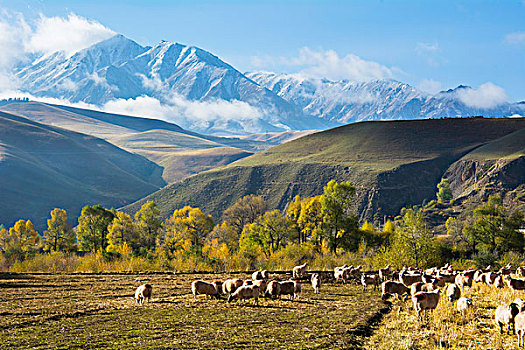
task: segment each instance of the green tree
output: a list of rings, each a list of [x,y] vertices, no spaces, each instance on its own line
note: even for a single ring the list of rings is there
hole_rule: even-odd
[[[519,232],[519,228],[524,222],[524,215],[519,211],[508,213],[503,205],[501,197],[494,195],[489,197],[488,201],[481,204],[473,211],[474,223],[465,227],[463,232],[471,244],[473,254],[480,251],[498,254],[511,250],[522,253],[524,245],[524,239],[523,234]]]
[[[95,252],[99,250],[104,250],[107,246],[107,236],[109,224],[113,221],[115,214],[111,211],[104,208],[100,205],[95,205],[93,206],[86,206],[82,209],[81,214],[78,220],[77,235],[77,239],[82,250]]]
[[[260,217],[253,223],[246,225],[242,235],[242,239],[248,242],[252,242],[261,247],[262,250],[267,257],[270,257],[272,253],[285,245],[294,232],[290,220],[285,216],[283,216],[279,210],[274,210],[265,213],[262,217]]]
[[[437,186],[438,191],[436,194],[436,196],[439,202],[442,202],[446,203],[450,201],[453,197],[452,192],[450,188],[450,184],[448,180],[448,179],[443,178]]]
[[[1,249],[6,257],[20,260],[35,252],[39,243],[39,236],[30,220],[19,220],[8,230],[4,228],[0,229],[0,239]]]
[[[50,213],[51,218],[47,220],[48,229],[43,232],[44,244],[44,250],[49,251],[70,251],[75,249],[75,234],[71,226],[67,221],[67,214],[65,210],[57,208],[55,208]]]
[[[160,241],[160,246],[169,251],[173,252],[181,248],[185,249],[190,248],[196,252],[200,252],[205,240],[214,227],[214,223],[212,217],[203,213],[199,208],[193,208],[190,206],[185,206],[184,208],[174,211],[173,215],[167,219],[164,225],[165,232]]]
[[[108,244],[105,251],[122,253],[128,245],[134,252],[138,252],[141,243],[137,228],[129,214],[118,211],[112,222],[108,227],[107,240]]]
[[[241,198],[233,205],[225,210],[223,215],[223,219],[230,227],[234,228],[239,239],[240,237],[245,225],[252,223],[266,212],[267,208],[267,204],[261,196],[249,195]]]
[[[321,210],[321,214],[323,222],[323,228],[322,235],[327,241],[331,251],[336,252],[339,247],[353,250],[357,249],[359,242],[357,217],[350,212],[351,201],[355,194],[355,189],[352,184],[348,182],[338,183],[332,179],[324,188],[324,193],[320,198]]]
[[[397,220],[392,239],[391,250],[399,255],[398,262],[406,265],[410,265],[418,267],[423,267],[437,264],[436,260],[437,256],[432,233],[428,230],[423,211],[420,209],[416,210],[412,209],[405,209],[402,218]]]
[[[162,227],[162,223],[160,219],[160,211],[154,201],[149,201],[142,205],[140,210],[135,215],[136,230],[139,236],[139,244],[143,250],[148,250],[150,251],[155,249],[157,239]]]

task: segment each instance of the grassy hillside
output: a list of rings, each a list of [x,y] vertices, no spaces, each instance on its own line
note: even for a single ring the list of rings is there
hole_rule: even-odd
[[[158,202],[165,217],[176,208],[186,205],[198,206],[219,218],[222,211],[243,195],[260,194],[264,196],[271,207],[282,209],[295,195],[308,196],[320,194],[324,185],[331,179],[353,182],[359,188],[355,208],[363,219],[381,218],[385,215],[396,215],[402,207],[420,203],[425,199],[434,198],[436,185],[450,165],[472,150],[524,128],[525,120],[512,118],[488,119],[480,118],[375,122],[357,123],[306,136],[270,149],[220,168],[197,175],[169,186],[128,207],[128,211],[134,211],[146,200],[152,199]]]
[[[51,209],[58,207],[67,209],[72,219],[79,214],[81,207],[88,204],[102,204],[108,207],[119,207],[138,199],[162,187],[166,183],[161,179],[162,168],[141,156],[129,153],[103,140],[94,137],[39,123],[17,116],[0,112],[0,192],[2,196],[0,203],[0,223],[10,225],[19,218],[30,219],[41,229]]]
[[[108,113],[71,107],[34,102],[14,102],[1,107],[2,111],[22,116],[32,120],[102,138],[130,152],[137,153],[160,165],[165,169],[163,175],[164,180],[169,183],[177,181],[201,171],[224,165],[230,162],[252,154],[253,152],[268,148],[271,143],[254,140],[244,140],[237,138],[228,138],[204,135],[185,130],[175,124],[155,119],[142,118]],[[198,160],[194,162],[186,162],[193,153]],[[214,151],[206,151],[214,147]]]

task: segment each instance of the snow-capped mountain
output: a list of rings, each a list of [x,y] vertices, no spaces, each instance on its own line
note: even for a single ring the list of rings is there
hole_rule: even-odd
[[[393,80],[378,80],[367,82],[343,81],[332,81],[324,79],[305,78],[298,75],[269,73],[264,71],[245,74],[251,79],[301,108],[304,112],[332,122],[347,123],[368,120],[387,120],[447,117],[488,116],[508,116],[525,112],[525,105],[521,103],[503,103],[490,108],[478,108],[466,105],[459,97],[460,91],[472,88],[463,86],[433,95],[421,91],[407,84]]]
[[[245,134],[294,130],[323,129],[345,123],[368,120],[406,119],[479,115],[490,116],[506,116],[516,114],[525,115],[525,104],[513,104],[505,103],[483,109],[465,105],[459,97],[469,87],[461,87],[434,95],[427,94],[407,84],[392,80],[379,80],[367,82],[340,81],[306,78],[293,75],[258,72],[243,74],[211,53],[196,47],[163,41],[152,47],[144,47],[120,34],[69,56],[59,52],[34,60],[30,64],[17,67],[16,74],[24,91],[40,97],[50,97],[102,106],[115,102],[135,103],[137,99],[146,99],[158,109],[143,107],[139,112],[150,117],[166,118],[186,128],[203,133],[228,134]]]
[[[216,108],[228,108],[232,102],[242,112],[236,112],[235,118],[229,119],[227,114],[208,115],[204,118],[194,118],[190,115],[178,115],[173,118],[183,126],[200,132],[217,133],[245,133],[323,128],[333,125],[316,118],[304,115],[301,109],[256,83],[229,65],[207,51],[194,47],[164,41],[153,47],[143,47],[120,34],[67,57],[60,52],[34,62],[18,71],[17,75],[22,83],[23,90],[38,96],[66,99],[72,102],[84,102],[101,106],[110,101],[120,99],[134,99],[141,96],[153,97],[162,103],[173,107],[172,111],[183,113],[189,100],[191,112],[191,101],[210,102]],[[206,109],[206,104],[196,106]]]

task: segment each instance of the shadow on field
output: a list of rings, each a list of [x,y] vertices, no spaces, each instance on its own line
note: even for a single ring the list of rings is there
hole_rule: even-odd
[[[391,309],[392,305],[389,301],[385,301],[385,306],[378,311],[371,317],[367,320],[365,324],[362,324],[346,332],[350,339],[347,341],[350,345],[349,349],[353,349],[358,350],[363,348],[364,342],[364,338],[370,337],[373,333],[375,327],[379,325],[385,314],[387,314]]]

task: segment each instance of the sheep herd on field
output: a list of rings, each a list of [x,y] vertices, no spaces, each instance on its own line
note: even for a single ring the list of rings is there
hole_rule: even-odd
[[[361,284],[364,292],[370,285],[376,290],[380,286],[382,300],[395,295],[401,300],[406,300],[410,295],[418,318],[422,321],[422,314],[426,309],[432,313],[437,306],[443,291],[449,303],[455,303],[456,310],[461,313],[474,308],[473,299],[461,295],[463,290],[467,287],[471,288],[475,282],[499,288],[504,288],[506,284],[512,291],[525,290],[525,280],[511,277],[511,265],[507,264],[495,273],[490,266],[478,270],[470,269],[460,272],[455,270],[448,264],[441,268],[435,267],[423,271],[412,267],[407,267],[394,271],[389,265],[371,273],[363,273],[361,266],[356,267],[345,265],[336,267],[333,274],[336,283],[356,282]],[[270,280],[270,273],[266,270],[253,272],[251,280],[244,280],[237,278],[229,279],[223,282],[219,281],[208,282],[201,280],[191,282],[191,292],[195,300],[198,294],[218,298],[227,295],[228,302],[238,300],[244,304],[246,299],[254,299],[254,305],[258,305],[259,297],[268,297],[276,300],[287,294],[291,301],[299,297],[301,290],[300,280],[309,280],[315,294],[319,294],[321,286],[321,277],[319,273],[307,274],[308,263],[294,267],[292,271],[292,278],[286,281]],[[495,310],[494,321],[502,334],[504,325],[518,337],[518,346],[523,346],[525,334],[525,301],[519,298],[508,305],[501,305]],[[146,299],[150,300],[152,293],[152,285],[144,284],[137,288],[135,295],[135,301],[141,305]],[[518,267],[515,274],[519,277],[525,277],[525,267]]]

